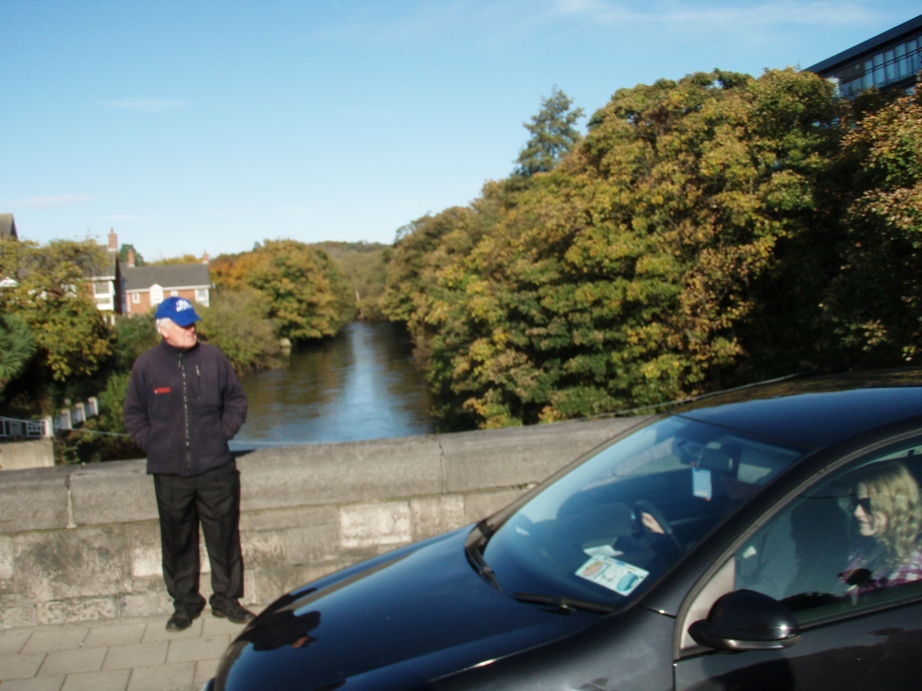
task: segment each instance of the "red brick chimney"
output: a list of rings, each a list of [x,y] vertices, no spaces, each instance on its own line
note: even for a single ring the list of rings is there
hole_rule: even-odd
[[[209,255],[207,251],[205,251],[201,259],[201,263],[204,264],[208,265],[210,260],[210,259]]]
[[[127,253],[127,263],[128,267],[135,267],[135,255],[133,249],[129,249]]]
[[[108,236],[108,251],[118,251],[118,242],[117,235],[114,230],[111,227]]]

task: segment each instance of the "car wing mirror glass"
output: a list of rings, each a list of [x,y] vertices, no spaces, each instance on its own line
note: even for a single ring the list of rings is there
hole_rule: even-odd
[[[708,647],[727,650],[771,650],[789,647],[800,640],[800,630],[793,614],[786,605],[764,594],[749,590],[737,590],[721,597],[714,603],[706,619],[694,622],[689,628],[689,633],[696,643]]]

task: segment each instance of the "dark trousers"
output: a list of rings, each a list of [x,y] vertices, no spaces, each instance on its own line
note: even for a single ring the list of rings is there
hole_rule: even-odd
[[[187,477],[168,475],[153,475],[160,520],[163,576],[169,595],[173,598],[175,607],[198,613],[206,603],[199,591],[200,564],[199,553],[199,524],[202,529],[210,563],[213,594],[210,600],[212,607],[243,596],[243,566],[239,533],[240,480],[235,461],[197,476]]]

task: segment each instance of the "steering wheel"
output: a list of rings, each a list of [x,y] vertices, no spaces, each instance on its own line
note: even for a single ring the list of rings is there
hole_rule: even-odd
[[[639,535],[646,531],[651,532],[643,523],[642,514],[645,513],[653,517],[662,529],[665,536],[670,539],[672,544],[677,550],[679,554],[683,553],[685,550],[684,546],[675,534],[671,525],[661,511],[650,502],[643,500],[639,500],[632,506],[632,511],[635,524],[635,532]]]

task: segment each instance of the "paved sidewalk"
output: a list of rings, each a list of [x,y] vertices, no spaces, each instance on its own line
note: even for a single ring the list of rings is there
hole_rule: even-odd
[[[41,626],[0,630],[0,691],[197,691],[214,675],[220,656],[243,627],[214,617],[207,607],[190,628],[177,634],[165,631],[166,617],[89,622],[59,626]]]

